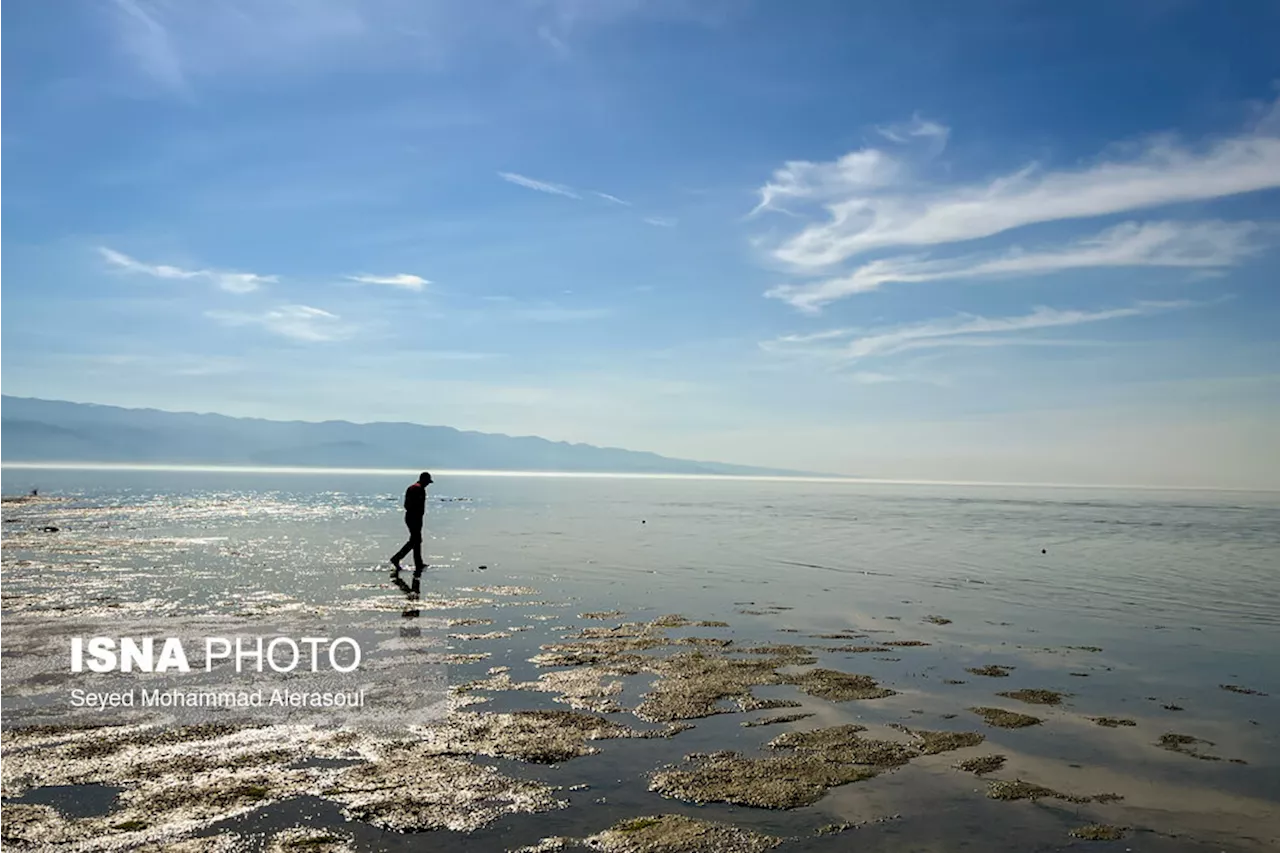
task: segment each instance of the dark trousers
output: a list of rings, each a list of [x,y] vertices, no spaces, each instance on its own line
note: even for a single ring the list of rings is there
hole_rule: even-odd
[[[415,570],[422,570],[425,566],[421,552],[423,523],[421,518],[416,519],[406,517],[405,522],[409,532],[409,539],[392,558],[392,562],[398,564],[411,550],[413,553]]]

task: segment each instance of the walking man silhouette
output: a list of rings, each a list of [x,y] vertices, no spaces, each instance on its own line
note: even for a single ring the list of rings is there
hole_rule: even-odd
[[[418,480],[406,489],[404,501],[405,523],[409,533],[409,539],[390,560],[394,568],[393,575],[402,569],[400,562],[409,552],[413,552],[415,567],[415,574],[421,572],[425,567],[421,552],[426,496],[426,489],[433,481],[429,472],[422,472]]]

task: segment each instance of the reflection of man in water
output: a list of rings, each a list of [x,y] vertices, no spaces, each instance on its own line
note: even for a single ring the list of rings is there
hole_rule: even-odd
[[[405,523],[409,532],[409,539],[391,559],[395,572],[401,571],[400,560],[412,551],[414,556],[415,572],[421,572],[425,567],[421,552],[423,523],[425,511],[426,489],[433,481],[429,472],[422,472],[418,480],[407,488],[404,499]]]
[[[408,585],[398,574],[392,574],[393,582],[406,594],[407,604],[405,609],[401,614],[404,619],[415,619],[419,617],[420,610],[417,604],[420,599],[420,590],[421,576],[419,572],[414,572],[412,586]],[[400,637],[421,637],[421,630],[416,623],[407,623],[400,628]]]

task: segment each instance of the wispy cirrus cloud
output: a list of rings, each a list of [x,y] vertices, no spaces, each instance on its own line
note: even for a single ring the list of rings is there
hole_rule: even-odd
[[[518,173],[508,172],[497,172],[500,178],[512,184],[543,193],[561,196],[577,200],[582,200],[588,195],[619,206],[628,207],[633,207],[631,202],[609,193],[596,190],[580,190],[568,185],[535,179]]]
[[[247,293],[257,290],[261,285],[279,282],[279,276],[232,271],[207,269],[186,269],[170,265],[145,263],[123,253],[107,247],[98,247],[99,254],[110,264],[128,272],[169,280],[205,280],[211,282],[224,291],[235,293]]]
[[[1030,252],[1017,247],[999,253],[930,260],[914,256],[898,256],[867,262],[844,275],[801,284],[778,285],[765,295],[785,301],[798,309],[814,312],[829,303],[851,295],[874,291],[889,283],[910,283],[969,278],[1045,275],[1075,269],[1142,266],[1209,269],[1228,268],[1261,250],[1260,236],[1277,233],[1277,227],[1253,222],[1191,221],[1129,222],[1065,246]]]
[[[358,64],[383,67],[422,64],[439,54],[437,46],[426,47],[424,35],[445,25],[443,12],[432,4],[394,1],[353,4],[342,0],[312,0],[271,3],[212,2],[176,3],[166,0],[112,0],[104,5],[105,38],[119,51],[128,69],[157,89],[188,97],[204,83],[226,84],[273,74],[296,74]]]
[[[593,194],[600,198],[615,204],[628,207],[632,206],[632,203],[611,194],[597,191],[593,191]]]
[[[189,94],[187,81],[180,57],[173,43],[168,30],[154,11],[133,0],[112,0],[118,15],[116,33],[119,45],[131,58],[142,72],[164,88],[181,95]]]
[[[535,179],[517,173],[507,172],[497,172],[498,176],[508,182],[529,189],[544,193],[562,196],[574,199],[580,199],[583,197],[578,192],[567,186]]]
[[[1138,302],[1130,306],[1094,311],[1038,307],[1027,314],[1003,317],[990,317],[962,314],[955,317],[867,330],[837,329],[808,334],[783,336],[760,344],[761,348],[772,353],[815,356],[834,361],[851,362],[885,357],[911,350],[969,345],[988,346],[1022,345],[1032,341],[1043,344],[1047,341],[1014,336],[1021,333],[1129,318],[1194,307],[1203,303],[1182,300]]]
[[[826,271],[865,252],[892,247],[936,246],[987,237],[1032,224],[1106,216],[1177,203],[1206,200],[1280,187],[1280,140],[1272,117],[1280,108],[1280,101],[1254,126],[1205,146],[1187,146],[1165,135],[1130,148],[1130,156],[1103,158],[1084,168],[1048,170],[1035,163],[988,181],[948,186],[930,186],[915,182],[910,152],[868,146],[830,162],[793,161],[784,165],[759,191],[758,211],[781,208],[784,201],[803,205],[813,220],[782,240],[773,250],[774,258],[799,271]],[[917,118],[917,137],[906,130],[883,134],[890,140],[946,140],[943,126]],[[781,209],[796,213],[793,204]]]
[[[806,203],[838,203],[853,195],[865,193],[890,186],[906,177],[910,170],[906,153],[868,147],[850,152],[830,162],[787,161],[759,191],[760,201],[751,216],[767,210],[791,213],[784,205],[792,201]],[[942,150],[949,136],[949,128],[916,115],[910,122],[876,128],[877,132],[886,139],[905,147],[922,140],[927,146],[925,153],[908,149],[913,156],[933,156]]]
[[[673,228],[678,225],[678,220],[672,217],[650,216],[643,219],[645,223],[656,227]]]
[[[260,313],[219,311],[207,311],[205,316],[224,325],[234,327],[255,326],[276,335],[300,342],[325,342],[337,340],[348,336],[351,330],[342,324],[339,316],[326,310],[304,305],[291,304],[278,306]]]
[[[381,285],[416,291],[420,291],[432,283],[428,280],[414,274],[400,273],[398,274],[381,276],[377,275],[365,274],[347,276],[348,280],[362,284]]]

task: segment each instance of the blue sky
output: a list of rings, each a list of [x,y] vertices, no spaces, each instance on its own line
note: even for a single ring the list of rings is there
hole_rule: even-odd
[[[23,2],[4,6],[3,388],[7,394],[288,419],[402,420],[649,450],[677,456],[872,476],[930,479],[1280,487],[1280,295],[1276,277],[1280,231],[1280,6],[1270,2],[802,2],[589,0],[173,2]]]

